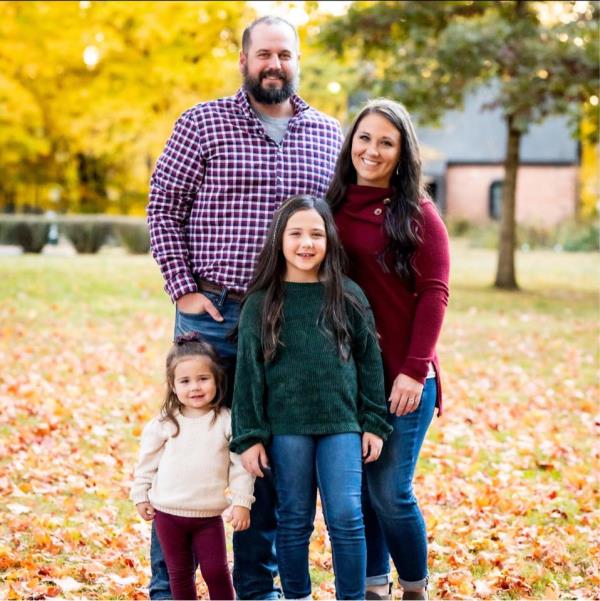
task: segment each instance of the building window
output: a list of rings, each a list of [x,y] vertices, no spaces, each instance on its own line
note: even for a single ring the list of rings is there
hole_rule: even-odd
[[[437,182],[434,180],[426,183],[425,188],[427,193],[431,199],[435,204],[439,206],[438,197],[438,189]]]
[[[489,193],[489,217],[493,220],[500,220],[501,216],[502,199],[503,191],[503,180],[496,180],[491,183]]]
[[[429,197],[433,202],[441,215],[445,212],[444,199],[444,194],[445,190],[444,185],[443,178],[439,176],[426,175],[424,177],[425,191]]]

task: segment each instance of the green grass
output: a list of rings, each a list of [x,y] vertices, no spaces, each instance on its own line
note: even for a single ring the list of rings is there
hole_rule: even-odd
[[[0,276],[3,282],[0,292],[0,302],[8,303],[20,312],[38,312],[43,319],[50,319],[54,316],[67,316],[77,324],[86,319],[102,318],[121,324],[130,319],[132,315],[140,311],[157,315],[168,315],[171,304],[162,288],[163,282],[158,268],[149,256],[133,256],[112,252],[97,255],[68,257],[23,255],[19,257],[0,257]]]
[[[457,569],[473,582],[487,581],[494,598],[543,597],[553,590],[566,598],[577,588],[582,596],[593,596],[593,545],[590,530],[599,495],[588,489],[595,475],[592,463],[593,417],[598,396],[598,334],[600,267],[597,254],[565,254],[537,250],[516,255],[520,292],[493,290],[496,255],[493,251],[470,248],[460,239],[452,244],[451,300],[438,349],[444,374],[445,414],[433,422],[422,455],[415,485],[429,524],[430,542],[436,544],[430,558],[433,594],[444,597],[467,597],[474,591],[455,577]],[[17,495],[6,494],[0,503],[0,597],[10,583],[29,581],[22,596],[42,595],[32,582],[45,586],[52,577],[70,576],[88,584],[75,594],[101,599],[135,597],[147,579],[148,549],[127,496],[128,481],[137,451],[138,429],[159,407],[163,384],[163,361],[172,333],[173,307],[165,292],[158,268],[150,256],[131,256],[110,249],[95,256],[32,256],[0,257],[0,359],[5,367],[0,375],[0,437],[9,450],[0,461],[0,487],[8,481],[26,491]],[[30,523],[66,535],[70,552],[56,555],[40,550],[27,529]],[[50,575],[1,570],[4,548],[12,549],[24,567],[29,553]],[[139,583],[123,589],[97,571],[99,565],[122,576],[138,573]],[[313,564],[313,589],[317,598],[327,595],[318,585],[331,583],[331,573]],[[32,513],[15,517],[5,513],[9,503],[32,507]],[[96,454],[114,457],[116,465],[93,462]],[[58,487],[53,494],[35,494],[46,486]],[[530,584],[530,594],[519,588],[519,577]],[[53,423],[52,436],[42,434],[47,423]]]

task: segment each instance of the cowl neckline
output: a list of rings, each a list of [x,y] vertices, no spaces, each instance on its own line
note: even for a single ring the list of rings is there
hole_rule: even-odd
[[[393,192],[393,188],[389,187],[385,188],[370,186],[355,184],[350,184],[347,189],[346,198],[347,203],[358,209],[362,207],[370,205],[374,203],[380,202],[384,199],[390,197]]]

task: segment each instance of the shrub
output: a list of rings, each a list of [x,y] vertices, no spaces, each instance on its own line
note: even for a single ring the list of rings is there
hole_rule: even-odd
[[[597,222],[566,222],[559,230],[558,242],[565,251],[577,252],[596,251],[600,250],[600,230]]]
[[[528,224],[517,224],[516,241],[517,248],[530,250],[540,248],[562,250],[572,252],[587,252],[600,250],[600,231],[597,223],[590,221],[581,221],[570,220],[553,227]],[[491,222],[484,224],[473,224],[460,219],[451,221],[447,224],[450,235],[466,237],[471,246],[493,249],[497,249],[499,238],[499,223]]]
[[[453,237],[463,237],[469,234],[477,226],[468,220],[464,218],[446,218],[446,225],[449,235]]]
[[[495,249],[498,247],[499,235],[499,224],[496,222],[492,222],[487,224],[474,226],[469,232],[467,236],[471,246],[479,248]]]
[[[20,246],[25,253],[40,253],[47,242],[51,223],[50,221],[42,217],[16,216],[2,216],[0,223],[0,243]]]
[[[115,229],[118,236],[122,243],[131,254],[145,254],[149,252],[150,248],[150,239],[146,223],[143,221],[138,223],[122,223],[120,222],[115,225]]]
[[[517,229],[517,240],[520,247],[529,249],[542,248],[549,248],[573,252],[582,252],[599,250],[599,232],[597,224],[591,221],[583,221],[567,220],[552,228],[542,226],[520,225]]]
[[[36,222],[22,223],[16,223],[13,231],[16,243],[21,246],[24,252],[29,253],[41,253],[47,241],[50,228],[50,223],[46,222],[34,221]]]
[[[111,232],[111,223],[107,220],[99,220],[92,218],[81,218],[76,220],[60,220],[59,227],[71,242],[78,253],[87,254],[96,254],[106,241]]]

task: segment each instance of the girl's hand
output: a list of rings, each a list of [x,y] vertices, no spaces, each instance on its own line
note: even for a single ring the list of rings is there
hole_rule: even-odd
[[[149,502],[137,503],[136,508],[139,514],[144,520],[149,521],[153,520],[155,514],[155,510]]]
[[[265,468],[270,466],[269,465],[267,454],[265,449],[262,443],[257,443],[242,453],[241,458],[243,467],[251,474],[258,477],[264,477],[261,467]]]
[[[390,403],[389,411],[397,416],[401,416],[412,412],[416,410],[420,404],[423,384],[406,375],[401,373],[395,379],[389,399]]]
[[[250,525],[250,510],[245,507],[239,506],[235,505],[237,506],[233,506],[232,511],[226,519],[231,522],[234,531],[240,531],[248,529]]]
[[[369,463],[377,460],[380,456],[383,445],[383,439],[375,434],[368,432],[364,432],[362,436],[362,454],[364,463]]]

